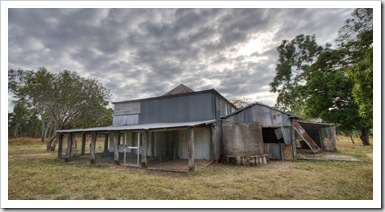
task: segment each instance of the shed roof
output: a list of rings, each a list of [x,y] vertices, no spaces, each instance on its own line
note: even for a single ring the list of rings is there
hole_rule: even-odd
[[[99,127],[93,128],[78,129],[58,130],[55,132],[70,133],[92,132],[98,131],[99,132],[119,131],[123,131],[146,130],[165,129],[168,129],[184,127],[193,127],[201,125],[207,125],[216,122],[216,120],[207,120],[205,121],[184,122],[164,123],[153,123],[136,125],[114,126]]]
[[[129,100],[117,102],[112,102],[112,104],[126,103],[131,102],[140,102],[146,100],[150,100],[166,98],[171,98],[180,96],[197,95],[204,93],[213,93],[220,97],[235,108],[236,108],[233,104],[217,91],[214,89],[207,89],[209,90],[204,90],[192,92],[186,93],[182,93],[171,95],[165,95],[154,97],[139,99]]]
[[[188,87],[183,84],[180,84],[180,85],[171,90],[163,95],[164,96],[179,94],[184,93],[190,93],[195,91],[193,90],[192,89]]]
[[[302,119],[302,117],[296,115],[288,112],[283,111],[273,107],[271,107],[267,105],[260,103],[256,102],[256,103],[251,104],[239,109],[239,110],[236,111],[232,113],[222,117],[220,118],[227,118],[234,115],[239,113],[243,111],[256,105],[266,107],[273,110],[280,112],[284,114],[287,114],[289,117],[297,119]]]

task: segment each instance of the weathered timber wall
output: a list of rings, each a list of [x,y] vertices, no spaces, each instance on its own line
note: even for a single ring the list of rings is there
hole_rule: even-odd
[[[259,123],[240,123],[236,124],[230,123],[223,123],[222,127],[223,131],[223,145],[224,155],[231,155],[243,157],[264,154],[264,148],[262,135],[262,131]]]

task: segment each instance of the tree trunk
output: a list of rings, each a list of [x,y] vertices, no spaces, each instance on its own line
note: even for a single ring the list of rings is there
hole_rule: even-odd
[[[58,141],[57,136],[56,134],[53,138],[52,142],[51,140],[51,145],[49,151],[55,151],[55,148]]]
[[[353,139],[352,135],[349,135],[351,140],[354,145],[355,143]]]
[[[364,126],[361,130],[361,134],[360,138],[362,142],[363,145],[366,146],[370,146],[369,139],[369,132],[367,128],[365,127]]]
[[[42,121],[42,129],[41,142],[44,143],[45,143],[45,138],[44,134],[45,130],[45,123],[43,119]]]
[[[53,136],[47,140],[47,151],[52,151],[54,150],[50,150],[52,149],[51,146],[53,141],[56,140],[56,136],[58,135],[55,135]],[[56,143],[55,144],[56,146]]]

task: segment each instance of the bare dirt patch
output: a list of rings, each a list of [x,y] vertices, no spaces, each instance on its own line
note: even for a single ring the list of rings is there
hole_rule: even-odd
[[[340,155],[326,154],[322,154],[298,154],[298,159],[303,160],[319,160],[332,161],[336,161],[353,162],[362,162],[362,161],[350,156]]]

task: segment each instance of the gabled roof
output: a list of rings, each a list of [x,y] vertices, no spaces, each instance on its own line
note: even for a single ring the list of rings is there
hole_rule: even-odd
[[[220,118],[226,118],[232,116],[241,112],[244,110],[245,110],[256,105],[257,105],[261,106],[266,107],[273,110],[286,114],[290,117],[297,119],[302,119],[302,117],[296,115],[291,113],[280,110],[276,108],[274,108],[264,104],[256,102],[256,103],[251,104],[239,109],[239,110],[236,111],[232,113],[222,117]]]
[[[195,91],[190,88],[182,84],[180,84],[180,85],[171,90],[162,96],[174,95],[176,94],[189,93],[193,92]]]

